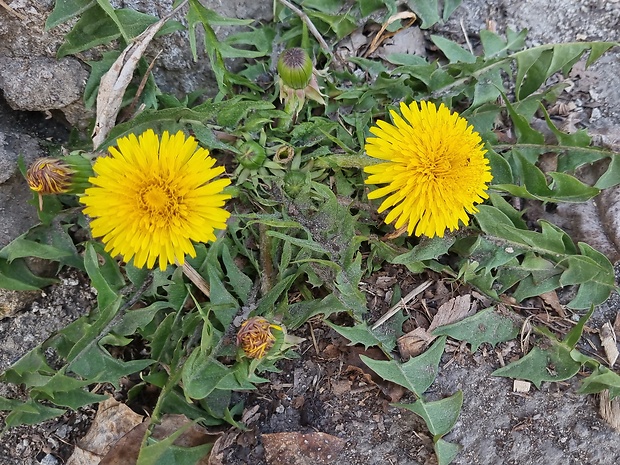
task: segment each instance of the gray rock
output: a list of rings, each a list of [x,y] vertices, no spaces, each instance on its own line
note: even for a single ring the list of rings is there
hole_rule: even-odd
[[[68,57],[58,60],[46,57],[20,58],[0,57],[0,87],[3,91],[5,99],[13,109],[29,111],[45,111],[55,109],[62,109],[81,98],[88,74],[78,60]]]

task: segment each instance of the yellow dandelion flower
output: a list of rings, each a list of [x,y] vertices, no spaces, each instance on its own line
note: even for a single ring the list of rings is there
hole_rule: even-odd
[[[452,231],[459,228],[459,220],[464,225],[469,224],[469,215],[478,211],[474,205],[489,197],[486,191],[492,177],[480,136],[465,120],[442,104],[437,108],[432,102],[424,102],[399,105],[402,116],[391,110],[393,124],[380,120],[369,130],[374,136],[367,139],[365,149],[368,156],[387,161],[366,167],[364,171],[369,174],[366,184],[387,184],[369,193],[368,198],[375,199],[387,196],[378,209],[379,213],[391,208],[385,220],[387,224],[395,222],[395,228],[406,227],[408,234],[443,237],[446,228]]]
[[[194,137],[187,137],[180,131],[171,136],[166,130],[160,139],[152,130],[148,130],[138,137],[133,134],[117,140],[118,148],[110,147],[111,156],[98,158],[93,167],[95,174],[90,180],[93,186],[87,189],[80,200],[86,207],[84,212],[92,218],[91,229],[94,237],[101,237],[107,251],[114,255],[121,255],[126,262],[132,259],[135,266],[152,268],[157,260],[162,270],[175,261],[182,265],[186,254],[195,257],[195,251],[192,241],[199,242],[216,241],[214,229],[224,229],[230,213],[222,208],[230,195],[220,193],[230,183],[229,179],[213,179],[224,172],[224,167],[214,167],[215,159],[211,158],[208,150],[199,147]]]
[[[259,359],[264,357],[267,352],[272,348],[276,340],[270,329],[282,330],[280,326],[269,323],[265,318],[259,317],[253,317],[243,322],[237,334],[237,345],[241,347],[247,357]]]

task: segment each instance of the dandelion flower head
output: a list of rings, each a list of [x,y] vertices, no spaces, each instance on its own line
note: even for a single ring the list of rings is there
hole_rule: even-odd
[[[374,136],[367,139],[365,149],[368,156],[386,161],[364,168],[369,175],[366,184],[383,185],[369,194],[369,199],[385,198],[378,209],[379,213],[391,208],[384,221],[388,224],[394,222],[397,229],[406,227],[408,234],[443,237],[446,228],[452,231],[459,228],[459,220],[464,225],[469,224],[469,215],[478,211],[475,205],[488,197],[486,190],[492,177],[480,136],[467,121],[441,104],[438,109],[434,103],[422,101],[399,105],[402,116],[391,110],[393,124],[380,120],[369,130]]]
[[[267,352],[272,348],[276,340],[275,336],[271,333],[271,329],[282,330],[282,327],[271,323],[264,318],[260,317],[252,317],[242,323],[237,335],[237,343],[243,350],[247,357],[259,359],[264,357]]]
[[[107,251],[114,255],[121,255],[126,262],[132,259],[135,266],[152,268],[157,261],[163,271],[169,263],[184,264],[185,254],[195,257],[194,242],[207,242],[216,240],[214,229],[224,229],[230,214],[222,207],[230,195],[222,194],[222,190],[231,183],[229,179],[214,179],[224,172],[224,167],[214,167],[215,159],[209,156],[209,150],[199,147],[194,137],[187,137],[180,131],[173,135],[164,130],[161,140],[150,128],[138,137],[133,134],[117,140],[117,148],[109,148],[110,156],[98,158],[93,166],[95,176],[90,178],[93,187],[88,188],[80,200],[86,207],[84,212],[92,218],[91,229],[94,237],[101,237]]]

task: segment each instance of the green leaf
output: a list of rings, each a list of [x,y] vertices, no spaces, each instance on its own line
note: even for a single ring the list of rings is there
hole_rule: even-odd
[[[244,304],[247,304],[250,293],[253,286],[252,280],[237,267],[230,253],[229,247],[223,244],[222,251],[222,261],[226,269],[226,275],[235,293]]]
[[[517,74],[515,82],[518,99],[522,100],[538,90],[550,76],[559,71],[566,74],[587,50],[591,50],[591,56],[592,60],[588,60],[588,65],[610,48],[610,42],[574,42],[539,46],[515,54],[517,65]]]
[[[519,186],[512,184],[494,184],[493,188],[510,193],[512,195],[526,199],[534,199],[546,202],[561,203],[559,202],[574,203],[583,203],[595,197],[600,193],[600,189],[589,186],[570,175],[564,173],[552,172],[548,174],[552,181],[552,185],[548,187],[544,173],[537,167],[523,157],[519,155],[521,170],[517,174],[525,185]]]
[[[494,346],[499,343],[513,339],[519,334],[520,326],[509,316],[500,312],[493,307],[490,307],[460,321],[436,328],[433,332],[434,335],[446,335],[451,337],[460,341],[468,341],[471,345],[471,351],[474,352],[479,348],[482,343],[488,343]]]
[[[163,464],[170,465],[192,465],[207,456],[213,446],[212,442],[193,447],[188,448],[175,445],[174,442],[186,431],[192,427],[192,423],[188,423],[166,438],[157,442],[150,442],[146,447],[141,449],[137,460],[136,465],[159,465]]]
[[[364,363],[376,373],[384,379],[391,381],[402,386],[411,391],[419,397],[430,387],[437,375],[439,363],[445,347],[446,337],[441,337],[428,349],[422,354],[409,360],[405,363],[401,363],[394,360],[384,361],[378,361],[362,355],[360,357]]]
[[[393,406],[404,408],[413,412],[423,418],[431,433],[436,438],[440,438],[449,432],[455,425],[461,410],[463,399],[463,391],[458,391],[454,395],[437,401],[427,402],[422,399],[418,399],[414,404],[392,404]]]
[[[358,26],[357,24],[351,16],[347,14],[337,15],[332,15],[316,11],[306,10],[306,14],[311,18],[315,20],[319,20],[327,24],[331,30],[335,33],[338,40],[339,40],[345,37],[355,30]]]
[[[122,36],[119,24],[129,39],[136,37],[152,24],[158,21],[156,17],[130,9],[124,9],[114,10],[118,23],[111,17],[98,5],[94,5],[84,12],[80,19],[65,37],[65,41],[58,50],[57,57],[61,57],[78,53],[96,46],[106,44]]]
[[[408,263],[436,259],[446,254],[450,248],[454,243],[456,239],[451,236],[446,236],[442,237],[435,237],[430,239],[423,237],[417,245],[410,251],[395,257],[391,262],[395,264],[403,264],[407,265]]]
[[[531,381],[538,389],[543,381],[562,381],[570,378],[577,374],[581,366],[581,363],[574,361],[570,354],[571,350],[566,346],[555,341],[550,347],[544,350],[538,347],[534,347],[529,353],[517,361],[512,363],[493,372],[493,376],[500,376]]]
[[[44,244],[27,239],[26,237],[28,233],[24,233],[12,241],[0,251],[0,258],[6,259],[9,263],[17,258],[30,257],[36,257],[49,260],[58,261],[72,253],[66,250],[60,249],[51,245]]]
[[[619,44],[616,42],[592,42],[591,45],[591,49],[588,58],[586,62],[586,68],[587,68],[602,56],[605,52],[613,47],[617,46]]]
[[[351,327],[345,327],[337,325],[328,320],[324,320],[324,323],[349,340],[348,346],[359,344],[363,344],[365,349],[374,346],[382,346],[382,339],[373,331],[371,329],[366,322],[359,323]]]
[[[450,63],[476,63],[476,57],[470,52],[454,42],[441,36],[431,35],[431,39],[436,46],[442,51]]]
[[[11,399],[0,396],[0,410],[4,411],[8,410],[12,410],[16,408],[22,404],[22,402],[16,399]]]
[[[148,359],[131,360],[126,362],[112,357],[107,351],[96,344],[92,344],[79,354],[70,365],[70,370],[82,377],[94,383],[96,382],[101,383],[107,382],[115,386],[119,389],[119,380],[123,377],[137,373],[153,364],[156,360]]]
[[[118,297],[118,293],[111,285],[109,281],[109,276],[105,276],[103,266],[99,263],[98,256],[92,243],[86,243],[85,258],[85,264],[86,270],[93,286],[97,291],[97,300],[100,308],[106,308]]]
[[[43,354],[41,346],[37,346],[26,354],[9,368],[2,374],[2,380],[17,385],[22,384],[27,388],[44,385],[55,372],[48,364]]]
[[[45,24],[45,31],[49,30],[63,23],[87,10],[96,3],[96,0],[56,0],[54,8],[48,17]]]
[[[510,103],[506,95],[502,94],[510,117],[514,124],[518,144],[527,144],[544,145],[544,135],[540,132],[533,129],[526,118],[516,110],[515,106]]]
[[[595,394],[607,389],[620,389],[620,375],[611,370],[603,365],[599,365],[588,377],[583,380],[578,391],[579,394]]]
[[[31,291],[38,290],[49,285],[59,282],[59,280],[54,278],[45,278],[39,277],[33,274],[28,267],[25,261],[21,259],[17,259],[9,263],[6,259],[0,259],[0,288],[21,291]]]
[[[322,299],[306,300],[289,305],[287,310],[284,314],[283,322],[286,327],[292,329],[296,329],[302,325],[313,316],[318,315],[328,316],[335,313],[345,312],[349,309],[344,306],[334,293],[330,293]]]
[[[25,425],[23,424],[31,425],[38,424],[50,419],[57,417],[65,413],[65,410],[46,406],[37,402],[32,399],[28,399],[26,402],[14,408],[5,419],[5,430],[16,426]]]
[[[128,310],[122,317],[120,321],[111,328],[111,331],[120,336],[130,336],[137,332],[137,330],[146,327],[155,318],[160,311],[170,308],[170,304],[165,301],[156,301],[146,307]]]
[[[592,315],[594,311],[594,305],[592,305],[589,311],[580,318],[578,322],[569,332],[566,336],[563,342],[566,345],[571,349],[575,348],[581,336],[586,323]]]
[[[204,48],[208,55],[210,60],[212,69],[215,75],[220,93],[226,94],[228,89],[227,71],[221,51],[221,45],[211,25],[211,24],[217,16],[213,11],[206,8],[197,0],[190,0],[187,17],[190,46],[195,61],[198,60],[196,36],[196,27],[201,24],[204,31]]]
[[[462,1],[463,0],[446,0],[442,3],[444,3],[444,7],[443,12],[442,19],[444,22],[448,21],[448,20],[452,14],[460,5]]]
[[[441,20],[438,11],[438,0],[407,0],[408,6],[419,16],[422,21],[421,28],[426,30]]]
[[[208,396],[225,377],[231,373],[231,369],[211,357],[205,357],[199,347],[195,348],[183,365],[182,374],[183,389],[185,394],[188,399],[202,399]]]
[[[440,438],[435,442],[434,446],[434,450],[437,457],[438,465],[447,465],[451,463],[456,457],[460,451],[462,447],[460,445],[451,443]]]
[[[608,167],[604,174],[599,178],[594,187],[601,189],[606,189],[620,184],[620,154],[615,153],[611,155],[611,159]]]
[[[567,261],[569,265],[560,278],[560,285],[580,285],[576,295],[567,305],[569,308],[578,309],[583,309],[588,308],[592,305],[599,305],[608,299],[612,291],[616,289],[615,284],[615,276],[613,266],[606,256],[585,243],[577,243],[582,255],[569,257]]]

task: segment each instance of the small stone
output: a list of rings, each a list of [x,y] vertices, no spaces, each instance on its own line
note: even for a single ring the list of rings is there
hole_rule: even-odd
[[[40,465],[57,465],[60,463],[58,459],[52,454],[46,454],[42,459],[40,463],[42,464]]]

